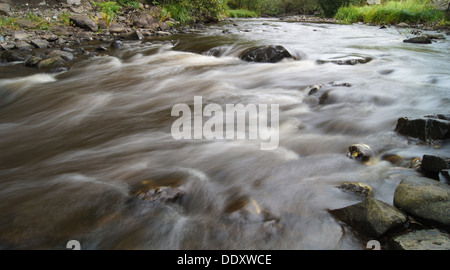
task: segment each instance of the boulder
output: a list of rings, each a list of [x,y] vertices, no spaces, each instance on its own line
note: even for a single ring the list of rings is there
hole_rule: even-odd
[[[71,23],[72,23],[76,26],[90,31],[97,31],[98,29],[97,23],[92,19],[84,15],[71,15],[69,19]]]
[[[354,144],[349,147],[349,152],[347,153],[347,157],[360,161],[365,162],[369,160],[372,156],[373,154],[371,149],[370,146],[369,146],[365,144]]]
[[[388,231],[406,223],[407,217],[398,209],[384,202],[368,197],[363,202],[340,209],[330,210],[330,213],[337,218],[353,228],[360,233],[370,238],[374,237],[377,238],[384,234]]]
[[[142,13],[134,14],[131,17],[132,25],[138,28],[147,28],[155,30],[159,27],[159,22],[155,19],[149,14],[144,12],[140,12]]]
[[[34,46],[27,42],[20,40],[15,43],[15,48],[21,50],[29,50],[35,48]]]
[[[426,36],[418,36],[420,37],[415,37],[403,40],[404,43],[408,43],[423,44],[431,44],[432,42],[430,38]]]
[[[63,58],[59,56],[56,56],[54,57],[40,61],[37,65],[38,68],[41,69],[54,69],[62,67],[65,65],[65,62]]]
[[[408,213],[421,218],[437,222],[446,225],[450,225],[450,186],[446,184],[428,178],[416,176],[409,176],[404,178],[397,187],[394,194],[394,205]]]
[[[109,27],[109,32],[113,34],[116,33],[122,33],[126,32],[126,29],[122,24],[114,23]]]
[[[241,56],[240,58],[245,61],[251,62],[268,63],[276,63],[286,58],[294,58],[284,47],[280,46],[275,46],[269,45],[271,46],[262,46],[246,50]]]
[[[392,249],[407,250],[450,250],[450,235],[435,229],[429,230],[422,230],[410,232],[393,238],[390,244]]]
[[[123,45],[122,41],[118,40],[114,40],[110,45],[111,48],[114,49],[119,49],[123,47]]]
[[[0,15],[5,16],[10,16],[10,10],[11,12],[10,5],[7,3],[0,3]]]
[[[396,126],[395,131],[399,134],[419,139],[424,141],[435,140],[444,140],[450,138],[450,122],[445,116],[441,115],[435,116],[427,116],[422,118],[416,119],[410,119],[406,117],[399,118]]]
[[[23,61],[26,59],[23,57],[19,54],[15,52],[9,51],[5,51],[0,57],[2,61],[11,62]]]
[[[12,35],[14,39],[19,40],[24,40],[28,39],[29,35],[25,31],[21,30],[17,30],[19,31],[15,31],[13,35]]]
[[[26,29],[31,29],[36,27],[37,26],[34,22],[24,19],[17,19],[15,22],[15,24],[21,28]]]
[[[48,48],[49,46],[49,42],[43,39],[32,39],[30,42],[31,44],[37,48]]]
[[[51,58],[58,56],[59,56],[66,61],[72,61],[74,57],[72,53],[65,51],[58,50],[54,50],[48,54],[48,57]]]
[[[450,159],[429,155],[424,155],[422,159],[421,168],[425,175],[434,179],[437,180],[439,179],[438,175],[442,170],[449,169],[450,167]]]
[[[39,57],[35,56],[31,56],[30,58],[25,61],[25,66],[34,67],[36,67],[43,59]]]

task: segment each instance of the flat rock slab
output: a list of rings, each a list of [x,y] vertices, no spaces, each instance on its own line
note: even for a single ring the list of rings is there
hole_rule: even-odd
[[[389,230],[402,225],[407,222],[407,217],[399,210],[392,206],[386,203],[369,197],[360,203],[343,208],[334,210],[330,210],[330,213],[337,218],[353,228],[357,231],[368,237],[373,237],[378,238]]]
[[[413,176],[408,176],[400,182],[395,191],[394,196],[394,205],[408,213],[425,219],[438,222],[446,225],[450,225],[450,186],[435,180],[423,177]]]
[[[432,230],[423,230],[411,232],[400,236],[394,237],[391,244],[393,249],[410,250],[450,250],[450,235],[434,229]]]

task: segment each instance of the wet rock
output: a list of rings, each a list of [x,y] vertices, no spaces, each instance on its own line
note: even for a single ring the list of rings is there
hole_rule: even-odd
[[[260,47],[252,48],[247,50],[242,54],[240,58],[245,61],[251,62],[268,63],[276,63],[286,58],[294,58],[284,47],[280,46],[262,46]]]
[[[358,57],[342,58],[326,60],[317,60],[316,63],[319,64],[333,63],[339,65],[350,65],[365,64],[370,62],[374,59],[371,57],[365,56],[367,57]]]
[[[432,43],[431,39],[425,36],[418,36],[420,37],[415,37],[403,40],[404,43],[408,43],[423,44],[430,44]]]
[[[450,170],[448,169],[444,170],[443,170],[439,173],[438,178],[439,176],[439,181],[446,184],[450,185]]]
[[[147,201],[151,202],[170,203],[175,203],[177,202],[184,196],[185,192],[177,188],[167,187],[157,187],[159,188],[152,189],[146,192],[137,194],[137,198]]]
[[[94,50],[98,51],[102,51],[103,52],[108,51],[110,50],[105,47],[101,45],[99,46]]]
[[[428,155],[424,155],[422,159],[421,168],[425,175],[436,180],[440,180],[438,176],[441,171],[450,168],[450,159],[436,156]]]
[[[423,36],[428,38],[432,40],[435,39],[446,39],[444,35],[442,34],[424,34]]]
[[[126,34],[122,37],[125,38],[127,40],[142,40],[144,37],[142,33],[138,30],[136,30],[134,31]]]
[[[37,66],[40,69],[54,69],[62,67],[65,65],[65,62],[63,58],[59,56],[56,56],[54,57],[40,61]]]
[[[310,85],[307,90],[308,91],[308,95],[313,95],[318,92],[318,91],[324,87],[324,85],[322,84],[313,84],[315,85]]]
[[[72,61],[74,57],[72,53],[66,51],[56,50],[52,50],[48,55],[48,57],[52,58],[58,56],[65,60],[66,61]]]
[[[122,24],[114,23],[109,27],[109,32],[113,34],[116,33],[122,33],[126,32],[126,29]]]
[[[388,231],[406,223],[407,217],[400,211],[394,207],[386,203],[369,197],[360,203],[343,208],[334,210],[330,210],[330,213],[337,218],[350,226],[362,234],[368,237],[373,237],[377,238],[384,234]]]
[[[387,153],[389,154],[384,154],[381,156],[381,160],[387,161],[396,166],[408,168],[413,168],[415,169],[420,168],[421,164],[421,158],[416,157],[410,158],[406,158],[400,155],[395,154],[391,154]]]
[[[371,149],[370,146],[369,146],[365,144],[354,144],[349,147],[349,151],[346,156],[349,158],[364,162],[368,161],[372,156],[373,154]]]
[[[422,230],[410,232],[406,234],[394,237],[390,245],[392,249],[409,250],[450,250],[450,235],[442,232],[436,229],[429,230]]]
[[[395,130],[396,132],[402,135],[420,139],[424,141],[435,140],[444,140],[450,138],[450,121],[446,119],[442,114],[437,116],[430,116],[422,118],[416,119],[410,119],[405,117],[399,118]]]
[[[123,45],[122,41],[118,40],[114,40],[110,45],[111,48],[114,49],[119,49],[123,47]]]
[[[4,51],[6,52],[2,53],[1,57],[0,57],[2,61],[8,62],[12,62],[23,61],[25,60],[25,58],[19,54],[15,52],[9,51]]]
[[[34,49],[35,47],[29,43],[21,40],[20,40],[15,43],[15,48],[19,50],[27,50]]]
[[[35,56],[31,56],[30,58],[26,60],[24,64],[26,65],[24,66],[35,67],[36,67],[40,61],[44,60],[43,59],[39,57]]]
[[[337,188],[342,190],[348,192],[364,197],[368,197],[371,196],[372,191],[372,187],[369,186],[361,183],[345,183],[343,184],[337,187]]]
[[[69,19],[71,23],[72,23],[76,26],[90,31],[97,31],[98,29],[97,23],[92,19],[84,15],[71,15]]]
[[[49,46],[49,42],[43,39],[31,39],[30,43],[37,48],[48,48]]]
[[[409,24],[402,22],[396,25],[396,26],[400,28],[405,28],[409,27]]]
[[[4,42],[0,44],[1,48],[5,50],[10,50],[15,48],[15,43],[13,42]]]
[[[450,186],[445,184],[428,178],[415,176],[408,176],[400,182],[395,191],[394,196],[394,205],[400,208],[406,212],[415,216],[428,220],[434,221],[446,225],[450,225]]]

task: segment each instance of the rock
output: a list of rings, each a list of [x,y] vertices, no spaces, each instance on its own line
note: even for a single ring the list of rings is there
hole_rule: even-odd
[[[349,151],[346,156],[349,158],[364,162],[368,161],[372,156],[373,154],[371,149],[370,146],[369,146],[365,144],[354,144],[349,147]]]
[[[123,37],[128,40],[140,40],[144,38],[143,34],[138,30],[135,30],[135,31],[125,34]]]
[[[443,159],[445,158],[429,155],[424,155],[422,159],[421,169],[427,176],[437,180],[439,180],[438,176],[441,171],[450,168],[450,159]]]
[[[317,60],[316,63],[318,64],[333,63],[339,65],[348,65],[365,64],[370,62],[374,59],[371,57],[365,56],[367,57],[356,57],[344,58],[325,60]]]
[[[54,50],[48,54],[48,57],[51,58],[58,56],[65,60],[66,61],[72,61],[74,57],[72,53],[65,51],[58,50]]]
[[[149,191],[141,193],[135,194],[138,198],[147,201],[151,202],[170,203],[175,203],[181,199],[183,197],[185,193],[179,189],[178,188],[166,187],[157,187],[159,188],[149,190]]]
[[[35,48],[35,47],[27,42],[20,40],[15,43],[15,48],[19,50],[29,50]]]
[[[94,50],[99,51],[105,52],[103,51],[108,51],[110,50],[105,47],[101,45],[99,46]]]
[[[395,130],[396,132],[402,135],[420,139],[424,141],[435,140],[444,140],[450,138],[450,122],[441,116],[430,116],[422,118],[412,120],[405,117],[399,118]]]
[[[170,27],[166,22],[158,22],[159,29],[162,31],[165,31],[171,28]]]
[[[22,30],[18,30],[20,31],[15,31],[13,35],[13,38],[17,40],[23,40],[28,39],[29,34]]]
[[[109,28],[109,32],[113,34],[116,33],[121,33],[126,32],[126,30],[124,26],[120,24],[116,23],[113,23]]]
[[[422,36],[424,36],[432,40],[433,39],[446,39],[444,35],[442,34],[425,34]]]
[[[423,44],[430,44],[432,43],[431,39],[425,36],[418,36],[420,37],[415,37],[403,40],[404,43],[408,43]]]
[[[161,31],[156,31],[155,35],[156,34],[158,36],[168,36],[173,35],[169,32]]]
[[[90,31],[94,31],[94,32],[98,30],[98,27],[95,21],[92,19],[84,15],[71,15],[69,19],[71,23],[72,23],[76,26]]]
[[[114,49],[119,49],[123,47],[123,45],[122,41],[118,40],[114,40],[110,45],[111,48]]]
[[[0,15],[4,16],[8,16],[9,18],[11,10],[10,8],[10,5],[7,3],[0,3]]]
[[[450,185],[450,170],[448,169],[444,170],[443,170],[439,173],[438,178],[439,176],[439,181],[446,184]]]
[[[350,192],[357,195],[364,197],[368,197],[371,195],[372,191],[372,187],[369,186],[361,183],[345,183],[336,187],[344,191]]]
[[[445,184],[428,178],[415,176],[408,176],[400,182],[395,191],[394,196],[394,205],[400,208],[406,212],[415,216],[425,219],[441,223],[445,225],[450,225],[450,186]]]
[[[409,24],[403,22],[398,24],[397,23],[397,27],[401,28],[405,28],[409,27]]]
[[[15,52],[9,51],[5,51],[0,57],[2,61],[11,62],[23,61],[26,59],[23,57],[19,54]]]
[[[159,26],[159,25],[158,21],[153,18],[154,17],[149,14],[144,12],[140,12],[142,13],[134,14],[131,17],[132,25],[138,28],[150,28],[154,30],[156,30]]]
[[[28,20],[23,19],[19,19],[15,21],[15,24],[21,28],[27,29],[31,29],[36,28],[37,25],[33,22]]]
[[[442,232],[436,229],[432,229],[430,230],[422,230],[410,232],[406,234],[398,236],[393,238],[390,244],[392,249],[409,250],[450,250],[450,235]]]
[[[30,58],[26,60],[24,64],[26,65],[24,66],[35,67],[36,67],[40,61],[41,62],[43,60],[42,58],[34,56],[31,56]]]
[[[294,58],[284,47],[280,46],[262,46],[260,47],[252,48],[247,50],[242,54],[240,58],[245,61],[251,62],[268,63],[276,63],[286,58]]]
[[[6,42],[0,43],[1,48],[5,50],[10,50],[15,48],[15,43],[13,42],[8,42],[10,41]]]
[[[65,62],[63,58],[59,56],[57,56],[47,59],[41,61],[37,66],[40,69],[54,69],[62,67],[65,65]]]
[[[377,238],[384,234],[388,231],[402,225],[407,222],[407,217],[400,211],[394,207],[386,203],[369,197],[364,200],[363,202],[340,209],[330,210],[330,213],[337,218],[350,226],[362,234],[370,238],[374,237]]]
[[[396,166],[408,168],[413,168],[415,169],[420,168],[421,164],[421,158],[416,157],[410,158],[406,158],[400,155],[387,153],[381,156],[381,160],[387,161]]]
[[[32,39],[30,42],[31,44],[37,48],[48,48],[49,46],[49,42],[43,39]]]

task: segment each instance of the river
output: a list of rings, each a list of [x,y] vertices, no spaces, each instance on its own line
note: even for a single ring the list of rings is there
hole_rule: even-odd
[[[18,71],[0,80],[0,249],[65,249],[69,240],[79,240],[82,249],[362,249],[366,241],[333,217],[328,211],[357,203],[362,199],[335,187],[345,182],[360,182],[371,186],[375,198],[391,204],[395,188],[405,175],[418,173],[412,169],[396,166],[379,158],[386,153],[399,154],[406,158],[420,157],[424,154],[449,154],[450,145],[428,145],[397,135],[394,130],[398,118],[450,113],[450,48],[448,40],[439,40],[427,45],[402,43],[404,38],[413,36],[406,30],[390,27],[383,29],[373,26],[287,22],[274,19],[244,19],[224,22],[170,36],[130,42],[109,56],[92,58],[74,64],[69,71],[56,74],[22,74]],[[260,150],[260,140],[218,139],[174,139],[170,131],[177,117],[171,116],[171,110],[177,104],[194,105],[194,97],[202,97],[203,104],[279,104],[279,144],[275,150]],[[282,45],[298,60],[288,59],[273,64],[244,62],[237,57],[244,50],[255,45]],[[138,190],[150,190],[156,187],[170,187],[184,194],[175,202],[148,201],[133,195]],[[375,156],[368,164],[346,158],[349,145],[363,143],[370,146]],[[339,65],[328,61],[337,59],[371,59],[367,64]],[[314,85],[322,85],[317,94],[327,92],[326,96],[308,95]]]

